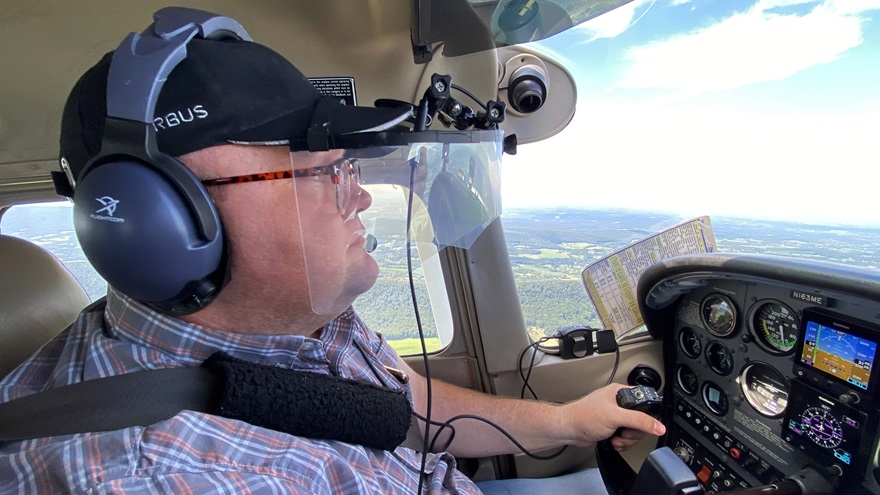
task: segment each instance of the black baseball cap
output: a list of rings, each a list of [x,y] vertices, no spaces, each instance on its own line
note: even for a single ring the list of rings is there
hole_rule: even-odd
[[[187,43],[187,55],[171,72],[159,95],[153,121],[159,150],[167,155],[177,156],[208,147],[228,143],[274,145],[289,145],[291,150],[321,150],[335,136],[388,130],[403,122],[413,113],[410,107],[380,108],[345,105],[342,100],[322,95],[297,68],[275,51],[258,43],[235,40],[209,40],[196,38]],[[63,111],[60,144],[61,157],[67,161],[74,178],[78,177],[88,161],[100,152],[107,109],[107,78],[113,55],[111,51],[80,78],[71,92]]]

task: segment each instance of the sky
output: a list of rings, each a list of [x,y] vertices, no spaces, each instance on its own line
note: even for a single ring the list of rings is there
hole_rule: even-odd
[[[579,90],[575,118],[562,133],[540,142],[521,146],[517,155],[504,157],[504,208],[569,206],[665,211],[688,217],[706,214],[836,224],[880,225],[880,29],[880,0],[638,0],[537,44],[571,71]]]

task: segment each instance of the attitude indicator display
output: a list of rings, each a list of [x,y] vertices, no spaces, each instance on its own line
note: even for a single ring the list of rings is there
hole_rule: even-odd
[[[823,372],[862,390],[868,390],[871,374],[874,364],[878,346],[876,342],[863,338],[834,327],[823,324],[817,321],[806,321],[805,328],[803,349],[800,357],[801,364]]]

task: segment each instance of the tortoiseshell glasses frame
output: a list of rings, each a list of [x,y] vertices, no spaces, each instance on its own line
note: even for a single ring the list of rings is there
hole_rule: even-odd
[[[296,178],[329,176],[335,187],[337,209],[342,215],[346,215],[352,201],[352,182],[360,184],[360,167],[357,159],[343,158],[330,164],[302,169],[290,169],[220,178],[200,180],[205,187],[209,187],[233,184]]]

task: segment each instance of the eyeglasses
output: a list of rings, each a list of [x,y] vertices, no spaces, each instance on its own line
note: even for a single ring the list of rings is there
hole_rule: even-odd
[[[352,183],[360,184],[360,167],[357,159],[342,158],[330,164],[311,168],[276,171],[202,180],[201,183],[206,187],[253,182],[297,178],[329,176],[334,185],[337,208],[342,215],[346,215],[354,200],[360,196],[360,188],[352,188]],[[351,192],[356,189],[357,191],[353,197]]]

